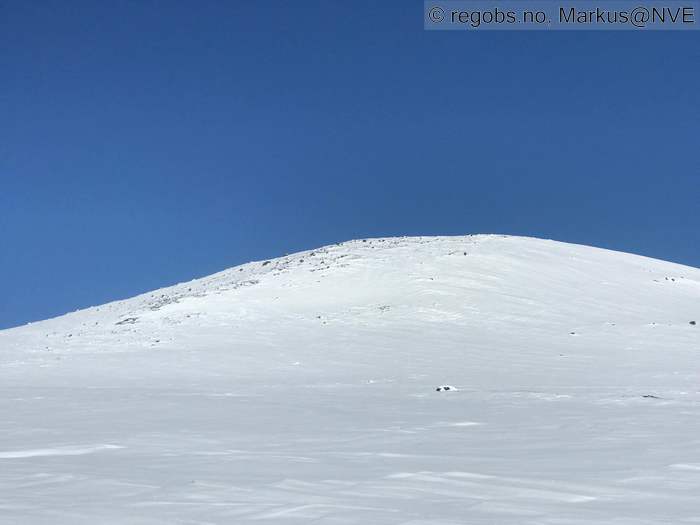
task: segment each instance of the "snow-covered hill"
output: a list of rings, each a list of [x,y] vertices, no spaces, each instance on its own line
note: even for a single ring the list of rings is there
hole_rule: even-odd
[[[505,236],[465,236],[359,240],[236,267],[205,278],[0,333],[0,451],[0,523],[120,523],[458,524],[700,523],[700,324],[700,270],[638,256],[558,242]],[[441,384],[455,387],[437,393]]]

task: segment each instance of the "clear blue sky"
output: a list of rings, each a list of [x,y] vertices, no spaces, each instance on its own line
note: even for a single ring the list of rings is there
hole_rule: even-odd
[[[619,249],[700,267],[700,32],[424,32],[421,1],[264,1],[81,1],[0,1],[0,327],[7,327],[128,296],[242,263],[352,238],[494,232],[542,237]]]

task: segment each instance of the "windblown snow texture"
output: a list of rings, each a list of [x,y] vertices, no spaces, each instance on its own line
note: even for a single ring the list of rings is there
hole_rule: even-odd
[[[0,524],[169,524],[173,523],[441,525],[472,524],[606,524],[697,523],[700,519],[700,326],[700,270],[638,256],[544,240],[498,236],[359,240],[232,268],[212,276],[0,333]]]

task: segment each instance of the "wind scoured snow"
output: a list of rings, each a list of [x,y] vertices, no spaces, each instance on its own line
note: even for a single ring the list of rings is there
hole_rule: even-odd
[[[236,267],[205,278],[0,333],[0,523],[44,524],[287,523],[433,525],[478,524],[605,524],[696,523],[700,521],[700,327],[700,275],[698,269],[627,254],[545,240],[499,236],[466,236],[359,240]],[[450,392],[435,392],[442,385],[455,386]]]

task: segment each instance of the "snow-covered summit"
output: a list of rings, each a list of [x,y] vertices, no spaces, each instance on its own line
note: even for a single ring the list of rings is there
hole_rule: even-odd
[[[282,367],[305,357],[322,367],[323,359],[343,362],[346,374],[363,365],[373,368],[382,361],[406,360],[402,365],[427,359],[435,366],[448,361],[451,367],[487,370],[495,354],[507,353],[510,361],[539,359],[543,346],[574,359],[580,351],[599,353],[598,359],[620,359],[638,362],[658,355],[657,342],[674,336],[689,342],[699,334],[690,323],[700,319],[700,269],[617,252],[545,240],[497,235],[450,237],[418,237],[354,240],[264,261],[248,263],[200,279],[0,333],[0,345],[8,355],[54,367],[58,357],[135,351],[198,348],[204,361],[207,349],[221,351],[231,363],[244,359],[266,367]],[[360,338],[368,340],[366,349],[353,349],[351,360],[344,346]],[[271,348],[285,339],[284,359],[279,352],[257,348]]]
[[[0,523],[247,523],[420,525],[497,524],[690,523],[699,516],[700,462],[697,446],[700,416],[700,270],[644,257],[553,241],[495,235],[357,240],[235,267],[211,276],[0,333]]]

